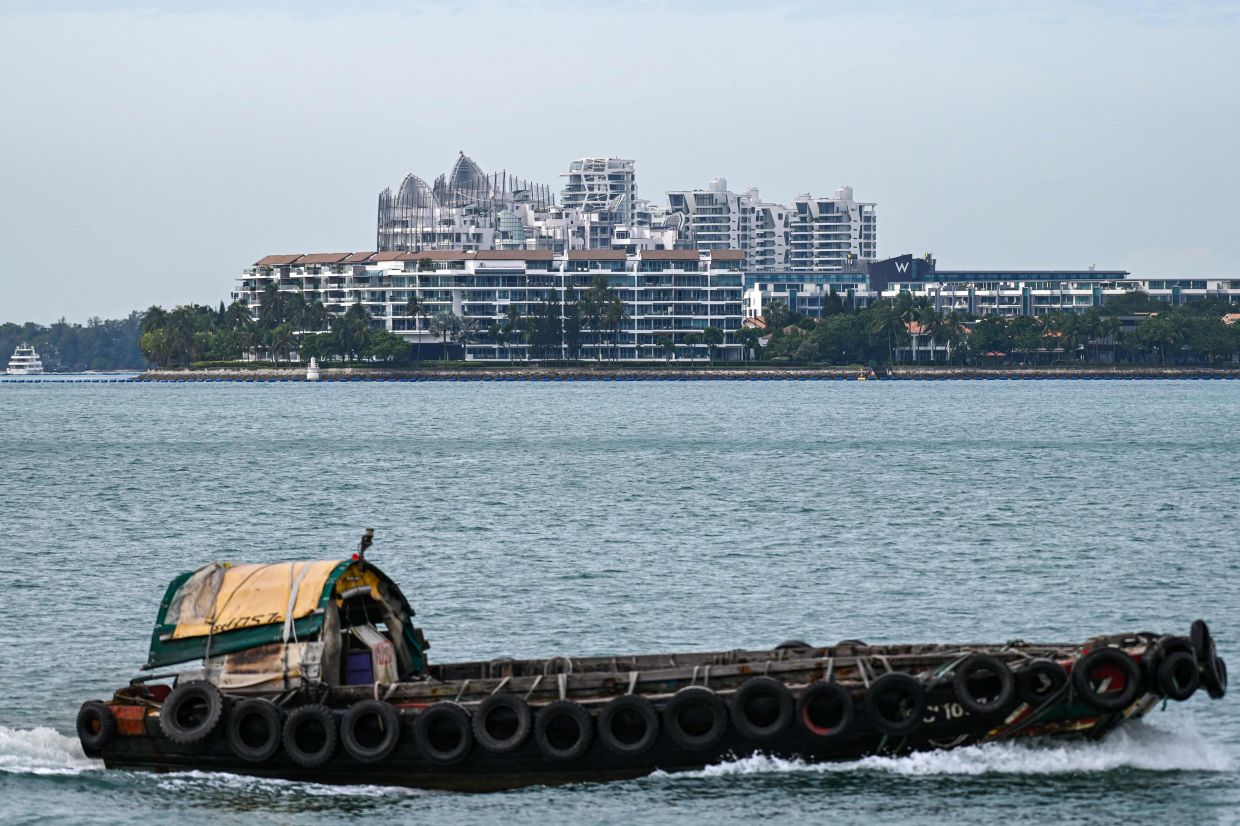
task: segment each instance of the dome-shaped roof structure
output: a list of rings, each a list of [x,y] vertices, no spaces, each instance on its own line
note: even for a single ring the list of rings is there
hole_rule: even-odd
[[[424,180],[410,173],[404,179],[397,194],[396,201],[398,205],[410,208],[433,208],[435,204],[435,199],[430,187]]]
[[[489,188],[489,182],[487,176],[473,160],[461,153],[453,167],[449,177],[449,189],[458,192],[475,192]]]

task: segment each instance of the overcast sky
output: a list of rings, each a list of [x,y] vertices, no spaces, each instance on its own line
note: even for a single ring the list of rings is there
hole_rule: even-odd
[[[0,322],[123,316],[135,308],[226,299],[239,270],[264,254],[372,249],[376,194],[412,171],[428,179],[448,169],[460,149],[488,170],[505,169],[558,187],[569,160],[594,153],[636,158],[640,194],[660,201],[669,188],[703,187],[716,175],[777,201],[852,184],[859,199],[878,202],[880,256],[933,251],[942,267],[1127,268],[1139,277],[1240,274],[1231,261],[1240,208],[1240,2],[1074,2],[699,0],[356,2],[0,1]]]

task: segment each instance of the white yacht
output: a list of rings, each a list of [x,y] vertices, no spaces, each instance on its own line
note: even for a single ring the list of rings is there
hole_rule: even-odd
[[[40,357],[33,347],[25,345],[18,345],[8,364],[6,372],[11,375],[41,375],[44,371]]]

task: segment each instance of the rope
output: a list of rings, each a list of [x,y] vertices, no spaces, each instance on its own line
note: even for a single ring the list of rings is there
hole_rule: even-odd
[[[561,673],[557,675],[558,688],[561,701],[562,700],[566,699],[567,691],[567,674]]]
[[[639,676],[639,672],[635,671],[631,671],[629,674],[629,682],[627,694],[633,694],[635,691]]]
[[[529,698],[538,687],[543,679],[543,675],[537,675],[524,696],[524,699],[528,700]]]
[[[469,685],[471,681],[467,679],[463,681],[463,682],[454,700],[455,702],[459,702],[464,693]]]
[[[972,656],[972,652],[964,652],[959,655],[932,673],[930,678],[926,683],[926,689],[935,687],[944,681],[947,675],[953,671],[963,662],[969,657]]]
[[[854,657],[855,666],[860,674],[864,687],[868,689],[870,685],[870,680],[867,674],[864,660],[860,657]]]
[[[493,695],[498,693],[508,684],[511,679],[511,676],[505,676],[497,686],[492,690],[491,694]]]

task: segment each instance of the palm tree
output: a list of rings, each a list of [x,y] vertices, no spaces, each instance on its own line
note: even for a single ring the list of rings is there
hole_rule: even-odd
[[[229,305],[225,313],[225,323],[231,329],[240,331],[244,327],[253,323],[252,316],[248,304],[242,300],[238,300]]]
[[[602,361],[601,335],[605,324],[604,320],[611,296],[611,291],[604,276],[596,276],[590,288],[582,293],[580,300],[583,315],[593,335],[596,359]]]
[[[689,357],[691,360],[696,357],[696,346],[702,342],[702,334],[697,332],[692,332],[685,334],[683,341],[690,349],[690,353]]]
[[[1101,334],[1111,342],[1113,355],[1113,361],[1118,361],[1118,352],[1122,339],[1123,324],[1119,318],[1112,316],[1101,319],[1100,325]]]
[[[452,338],[461,348],[463,361],[467,355],[467,349],[470,342],[476,329],[476,320],[465,318],[467,319],[458,318],[458,322],[455,329],[452,334]]]
[[[450,311],[445,310],[435,314],[430,320],[429,331],[433,335],[441,337],[443,352],[443,360],[446,361],[448,356],[448,342],[449,336],[455,336],[461,327],[461,319]]]
[[[625,312],[624,304],[619,296],[613,293],[609,297],[605,308],[603,318],[603,323],[613,334],[613,359],[618,361],[620,338],[620,332],[625,321],[629,319]]]
[[[165,331],[170,351],[179,355],[183,366],[188,366],[191,358],[191,351],[193,347],[193,336],[198,330],[196,314],[191,306],[179,306],[169,313]]]
[[[321,301],[316,300],[308,305],[306,312],[306,328],[313,331],[320,332],[328,328],[329,313],[324,305]]]
[[[949,364],[952,360],[954,353],[959,352],[963,353],[963,345],[967,339],[967,333],[962,325],[963,317],[957,312],[953,311],[944,315],[940,315],[940,328],[938,334],[947,348],[946,357]]]
[[[259,325],[266,330],[270,330],[284,321],[284,298],[279,292],[277,285],[273,282],[266,285],[259,297]]]
[[[702,334],[702,339],[708,348],[708,359],[713,366],[713,359],[716,349],[724,340],[724,332],[719,328],[711,326],[706,328]]]
[[[300,293],[295,293],[285,297],[283,310],[284,322],[288,324],[293,332],[301,332],[306,330],[309,314],[309,305]]]
[[[140,326],[140,331],[143,335],[163,328],[167,324],[168,314],[161,306],[153,305],[143,314]]]
[[[895,341],[898,334],[906,334],[905,322],[902,318],[902,311],[897,309],[894,303],[887,298],[873,304],[870,311],[869,333],[885,337],[887,341],[889,364],[894,362]]]
[[[503,325],[503,332],[509,361],[512,362],[512,353],[510,342],[519,342],[523,323],[519,305],[514,302],[509,304],[505,312],[505,319]]]
[[[948,325],[943,315],[932,305],[928,303],[923,306],[914,309],[913,314],[915,318],[915,323],[921,328],[921,334],[929,338],[931,362],[934,363],[935,345],[938,344]]]
[[[418,328],[418,321],[425,311],[425,306],[423,301],[415,292],[411,292],[408,297],[404,307],[404,314],[414,319],[415,345],[415,361],[420,362],[420,332]]]
[[[267,344],[272,356],[273,362],[278,365],[281,353],[288,355],[292,349],[295,337],[291,326],[287,324],[279,324],[267,334]]]

